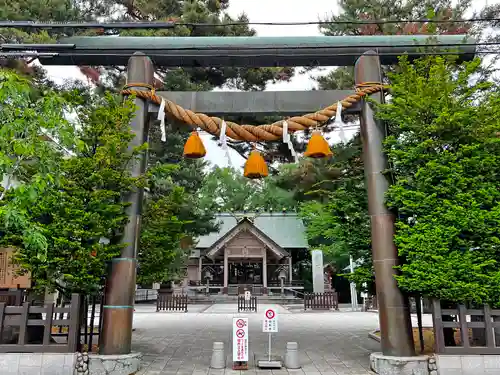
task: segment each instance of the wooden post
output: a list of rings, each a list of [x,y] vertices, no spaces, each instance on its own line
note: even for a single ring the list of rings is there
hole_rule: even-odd
[[[81,309],[82,299],[80,295],[76,294],[72,294],[71,298],[70,307],[69,317],[70,321],[70,325],[68,328],[68,348],[69,352],[75,352],[79,349],[78,345],[80,341],[80,326],[81,314],[80,316]],[[85,311],[85,319],[87,319],[87,311]]]

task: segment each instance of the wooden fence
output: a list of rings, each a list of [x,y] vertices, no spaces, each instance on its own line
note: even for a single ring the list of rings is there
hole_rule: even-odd
[[[188,312],[188,299],[187,295],[175,295],[171,293],[158,293],[157,304],[157,311],[177,311]]]
[[[338,300],[338,296],[337,292],[326,292],[322,293],[304,293],[304,310],[312,309],[313,310],[329,310],[333,309],[338,310],[339,308]]]
[[[158,290],[154,289],[137,289],[135,293],[135,302],[138,303],[146,303],[155,301],[158,297]]]
[[[26,353],[31,352],[38,353],[43,352],[66,353],[77,352],[79,344],[79,337],[81,297],[75,293],[71,299],[71,303],[69,307],[57,307],[53,304],[49,304],[44,306],[35,306],[29,302],[23,302],[21,306],[9,306],[4,302],[0,302],[0,353],[8,353],[13,352]],[[66,340],[56,340],[54,332],[60,326],[67,327],[66,332],[59,336],[66,336]],[[62,318],[58,318],[58,314],[65,316]]]
[[[464,355],[468,354],[481,355],[500,355],[500,309],[492,309],[486,305],[479,309],[469,309],[464,305],[459,305],[454,308],[442,308],[440,300],[433,300],[433,319],[435,346],[436,353],[443,354]]]
[[[258,305],[256,296],[252,296],[248,299],[245,299],[245,296],[238,296],[238,312],[257,312],[257,305]]]
[[[103,299],[102,294],[90,296],[72,295],[71,299],[60,295],[55,303],[45,303],[41,300],[28,296],[28,290],[0,291],[0,303],[5,303],[0,312],[0,344],[9,345],[11,352],[14,344],[16,352],[39,352],[43,351],[50,352],[64,352],[63,345],[73,342],[71,336],[76,335],[77,351],[96,352],[102,324],[102,315]],[[28,321],[26,332],[25,343],[20,347],[29,346],[29,351],[19,347],[19,334],[21,327],[17,322],[24,320],[20,309],[25,308],[25,304],[29,304]],[[74,330],[72,325],[66,324],[70,321],[72,322],[76,319],[78,323],[78,328]],[[47,337],[51,346],[58,345],[47,349],[44,347]],[[51,325],[49,336],[45,334],[46,324]],[[74,300],[78,296],[78,304],[75,308]],[[80,309],[75,316],[76,308]],[[17,309],[10,309],[10,307],[17,307]],[[0,348],[0,352],[7,349]],[[37,348],[32,350],[33,345]]]
[[[101,294],[90,296],[85,296],[82,301],[80,321],[80,332],[79,351],[95,352],[98,344],[102,325],[103,316],[104,296]]]
[[[1,290],[0,293],[0,303],[5,303],[7,307],[8,306],[18,306],[22,305],[22,303],[26,301],[26,294],[24,289],[17,289],[15,290]]]

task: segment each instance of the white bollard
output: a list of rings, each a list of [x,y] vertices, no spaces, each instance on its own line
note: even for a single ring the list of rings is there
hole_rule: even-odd
[[[288,342],[286,348],[285,363],[285,367],[289,369],[299,369],[300,367],[299,361],[298,344],[297,342]]]
[[[224,351],[224,343],[222,342],[214,342],[213,345],[213,349],[210,367],[213,369],[224,369],[225,365],[226,359]]]

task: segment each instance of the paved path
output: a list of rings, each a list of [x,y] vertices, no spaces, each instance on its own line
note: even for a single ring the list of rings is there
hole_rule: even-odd
[[[279,333],[273,335],[273,354],[283,356],[287,341],[295,341],[299,343],[302,370],[260,370],[255,367],[254,356],[260,357],[267,354],[267,335],[261,332],[262,317],[265,306],[259,306],[260,313],[237,314],[235,305],[216,304],[212,306],[190,305],[190,313],[177,313],[155,312],[152,306],[137,306],[134,322],[133,350],[144,353],[144,368],[136,375],[239,375],[240,371],[232,371],[231,366],[231,326],[233,317],[242,316],[249,318],[250,352],[249,371],[241,371],[250,375],[286,375],[290,374],[305,375],[361,375],[372,374],[369,370],[369,353],[380,350],[378,343],[367,337],[368,332],[378,327],[378,315],[370,312],[309,312],[305,313],[291,312],[281,306],[272,305],[279,311]],[[227,357],[227,370],[209,370],[212,345],[214,341],[224,341]]]

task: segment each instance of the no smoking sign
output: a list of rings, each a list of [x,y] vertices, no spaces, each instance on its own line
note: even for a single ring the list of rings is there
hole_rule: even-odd
[[[248,357],[249,350],[248,346],[249,342],[248,321],[248,318],[233,318],[232,325],[233,323],[233,334],[232,338],[233,346],[233,362],[248,362]]]
[[[263,327],[262,332],[267,332],[269,333],[278,332],[278,317],[277,313],[275,309],[270,308],[265,311],[263,322]]]
[[[274,310],[270,309],[268,309],[265,314],[266,314],[267,319],[273,319],[275,317],[275,313]]]

